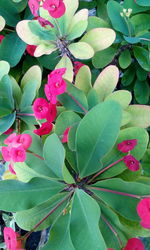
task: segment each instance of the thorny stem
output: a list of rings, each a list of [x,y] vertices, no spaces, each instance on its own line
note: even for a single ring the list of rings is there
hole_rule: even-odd
[[[137,199],[141,199],[142,196],[138,195],[131,194],[117,191],[116,190],[112,190],[103,188],[91,187],[89,187],[89,189],[103,191],[103,192],[107,192],[116,194],[125,196],[132,197]]]
[[[125,158],[123,156],[122,158],[109,165],[101,170],[90,179],[87,183],[91,183],[95,178],[107,170],[120,162]]]
[[[85,109],[80,102],[77,102],[79,101],[75,99],[74,96],[73,96],[69,93],[67,91],[67,93],[72,99],[72,101],[73,99],[75,103],[83,110],[85,114],[89,111]]]
[[[47,215],[34,226],[34,228],[22,237],[20,238],[24,239],[27,239],[31,234],[33,232],[46,220],[49,216],[57,210],[57,208],[61,206],[66,200],[70,198],[73,193],[72,191],[71,194],[70,192],[68,196],[67,196],[52,209],[50,211]]]
[[[102,219],[110,229],[117,239],[121,248],[123,247],[122,241],[121,240],[117,232],[116,231],[106,218],[102,215],[101,216]]]
[[[42,160],[44,160],[44,158],[37,154],[29,150],[27,150],[27,152]]]

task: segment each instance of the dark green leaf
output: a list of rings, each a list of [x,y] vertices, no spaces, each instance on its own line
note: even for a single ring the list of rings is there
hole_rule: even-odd
[[[16,116],[16,112],[13,113],[8,115],[0,119],[0,134],[1,134],[8,130],[13,124],[15,120]]]
[[[101,51],[96,52],[93,58],[92,57],[92,62],[95,68],[102,68],[109,64],[113,59],[115,55],[117,50],[115,48],[111,47],[110,47],[106,49]]]
[[[149,71],[150,71],[150,62],[149,58],[150,56],[150,52],[147,50],[143,48],[138,46],[134,46],[133,52],[134,50],[134,55],[140,65],[144,70]]]
[[[134,90],[134,94],[136,101],[140,104],[147,104],[149,100],[150,95],[150,91],[149,86],[147,81],[140,81],[137,79],[135,83]]]

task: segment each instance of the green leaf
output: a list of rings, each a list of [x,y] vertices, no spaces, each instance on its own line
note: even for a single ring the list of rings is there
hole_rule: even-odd
[[[21,88],[24,89],[25,85],[29,84],[29,85],[31,84],[34,79],[35,81],[36,86],[37,84],[37,91],[40,88],[41,84],[42,77],[42,73],[41,68],[37,65],[33,65],[35,66],[30,67],[24,75],[21,81]]]
[[[103,68],[109,64],[113,59],[115,56],[117,50],[115,48],[111,47],[108,48],[101,51],[96,52],[93,58],[92,57],[92,62],[95,68]]]
[[[138,46],[134,46],[133,50],[134,54],[135,57],[142,68],[147,71],[150,71],[150,65],[149,61],[150,53],[149,51],[143,48]]]
[[[128,86],[133,82],[135,75],[135,70],[134,65],[131,64],[127,70],[123,73],[123,78],[122,76],[121,82],[123,86]]]
[[[140,126],[138,127],[146,128],[150,126],[150,107],[146,105],[130,105],[127,110],[131,115],[132,118],[128,125],[129,126]]]
[[[30,82],[30,84],[26,84],[23,90],[23,92],[21,100],[20,107],[21,111],[27,107],[31,106],[34,99],[36,95],[37,91],[37,81],[35,79],[31,79]]]
[[[113,28],[118,31],[126,35],[130,34],[129,33],[128,27],[126,22],[124,18],[124,17],[121,16],[120,13],[123,12],[123,6],[122,8],[121,4],[117,3],[116,1],[110,0],[109,2],[108,0],[107,7],[108,15],[111,21]]]
[[[80,42],[84,42],[89,44],[94,50],[95,52],[98,51],[103,50],[107,48],[112,45],[116,37],[116,33],[112,29],[108,28],[96,28],[89,31],[84,35],[80,41]]]
[[[18,36],[16,32],[13,32],[13,33],[6,35],[3,41],[0,45],[0,56],[1,60],[3,60],[7,61],[10,65],[12,67],[16,66],[19,62],[25,50],[26,46],[26,45]]]
[[[56,194],[62,190],[65,187],[64,184],[55,181],[38,178],[38,177],[31,180],[31,181],[27,183],[23,183],[15,180],[8,180],[0,182],[0,197],[3,201],[4,202],[0,204],[0,208],[1,210],[14,212],[29,209],[47,200],[52,196]]]
[[[71,215],[70,232],[71,238],[74,246],[76,250],[82,250],[80,249],[86,250],[101,249],[106,250],[107,248],[105,244],[104,240],[99,229],[100,208],[99,207],[95,200],[91,198],[88,194],[86,194],[83,190],[77,189],[73,199]]]
[[[129,50],[127,50],[129,49],[125,50],[120,54],[119,59],[119,64],[121,68],[126,69],[132,62],[132,60],[131,55]]]
[[[13,124],[15,120],[16,116],[16,112],[13,113],[8,115],[0,119],[0,126],[1,124],[0,129],[0,136],[2,134],[10,128]]]
[[[43,42],[46,41],[52,41],[56,39],[56,35],[53,30],[53,28],[52,28],[49,30],[44,27],[43,28],[37,20],[33,20],[28,23],[30,29],[33,34],[37,36],[40,40],[43,40]]]
[[[92,88],[91,81],[91,72],[89,67],[85,65],[86,66],[82,66],[79,70],[76,76],[75,81],[75,86],[82,90],[87,96],[87,94],[90,90]]]
[[[141,6],[150,6],[150,0],[136,0],[136,3]]]
[[[66,129],[67,128],[72,126],[78,123],[81,119],[79,115],[78,115],[72,111],[66,111],[64,112],[63,112],[57,117],[55,125],[55,133],[59,136],[61,137]]]
[[[68,48],[74,57],[78,59],[88,59],[92,57],[93,57],[94,53],[94,51],[91,45],[90,46],[87,42],[81,41],[82,42],[72,43],[68,46]]]
[[[108,102],[101,103],[97,105],[92,109],[88,113],[82,120],[79,125],[77,129],[76,138],[76,145],[77,163],[77,167],[79,171],[81,179],[82,178],[89,175],[94,173],[103,167],[101,161],[105,154],[108,153],[114,144],[117,138],[119,131],[121,119],[121,109],[120,105],[113,101],[106,101]],[[114,120],[114,111],[116,116]]]
[[[139,221],[140,219],[136,211],[137,204],[139,203],[141,194],[142,195],[149,195],[150,193],[149,188],[148,190],[148,185],[146,185],[134,182],[126,182],[120,179],[114,178],[115,179],[110,179],[98,182],[92,186],[91,190],[97,195],[99,196],[101,200],[105,202],[105,204],[106,204],[112,208],[121,215],[128,219],[132,221]],[[94,189],[96,188],[100,188],[102,190]],[[137,197],[132,197],[132,195],[134,195]],[[124,194],[119,194],[119,192],[123,193]]]
[[[60,215],[60,216],[55,223],[50,231],[50,237],[47,243],[43,248],[43,250],[48,250],[52,247],[53,250],[71,250],[75,250],[70,236],[70,232],[69,228],[70,224],[70,217],[71,217],[70,213],[68,213],[66,214]]]
[[[2,31],[5,26],[6,22],[4,18],[1,16],[0,17],[0,31]]]
[[[68,33],[67,40],[72,40],[77,38],[81,36],[85,31],[87,27],[88,23],[87,18],[88,20],[88,11],[87,9],[83,9],[79,11],[74,15],[74,17],[72,19],[69,29]]]
[[[63,167],[63,175],[64,181],[68,184],[75,184],[75,180],[74,179],[65,165]]]
[[[11,113],[14,108],[14,101],[12,93],[12,83],[10,77],[7,75],[6,75],[1,79],[0,84],[0,105],[1,109],[0,111],[1,115],[0,116],[2,115],[4,116],[8,114],[6,113],[10,113]],[[5,111],[3,114],[3,110],[7,111],[6,112],[5,114]]]
[[[64,68],[66,68],[66,71],[64,75],[63,74],[63,79],[65,79],[71,82],[73,81],[74,74],[73,70],[73,66],[71,61],[69,57],[66,55],[64,55],[56,66],[55,69]]]
[[[150,95],[150,91],[149,86],[147,81],[140,81],[137,79],[135,83],[134,90],[134,95],[137,102],[141,104],[147,104],[149,100]]]
[[[126,41],[131,44],[139,43],[140,42],[140,38],[138,37],[131,37],[123,36],[125,40]]]
[[[150,18],[149,14],[138,14],[136,15],[135,15],[130,19],[132,24],[134,27],[134,31],[137,37],[138,32],[139,33],[147,30],[147,32],[150,28]]]
[[[47,69],[53,70],[55,68],[59,61],[59,55],[57,51],[52,52],[50,55],[44,55],[40,57],[37,57],[37,59],[41,65]]]
[[[66,92],[63,94],[58,96],[58,100],[68,109],[70,109],[77,112],[82,113],[86,113],[88,109],[88,105],[86,96],[85,96],[84,92],[74,86],[72,83],[68,82],[67,83],[67,92]]]
[[[51,134],[53,135],[49,135],[46,140],[44,145],[43,152],[44,159],[47,165],[58,178],[62,178],[62,170],[64,163],[65,155],[65,151],[63,146],[61,142],[56,134]]]
[[[148,134],[146,130],[142,128],[136,127],[132,127],[124,129],[121,130],[117,139],[116,143],[111,151],[104,157],[102,161],[103,165],[103,168],[108,166],[124,156],[124,154],[119,151],[118,152],[117,144],[118,144],[125,140],[136,139],[137,139],[137,143],[138,142],[136,146],[132,151],[132,155],[138,160],[140,160],[143,156],[146,151],[148,142]],[[127,169],[127,168],[124,163],[125,162],[120,162],[101,174],[99,177],[100,179],[109,178],[117,175],[121,173],[125,170]]]
[[[130,103],[132,99],[132,96],[130,92],[126,90],[117,90],[119,91],[114,91],[114,92],[107,96],[105,100],[113,100],[117,102],[119,102],[119,104],[123,107],[121,108],[126,109]]]
[[[110,25],[104,20],[103,19],[96,16],[90,16],[88,19],[88,24],[87,31],[88,31],[95,28],[110,28]]]
[[[30,209],[24,211],[20,211],[15,214],[15,221],[16,221],[18,226],[23,229],[28,231],[32,230],[34,226],[46,216],[57,204],[63,200],[66,195],[66,193],[60,193],[62,194],[57,194],[43,203],[37,206]],[[64,208],[65,208],[67,201],[65,201],[59,208],[44,221],[43,222],[36,230],[37,231],[42,230],[47,228],[52,224],[53,224]]]
[[[95,106],[99,103],[99,97],[95,89],[93,87],[89,92],[87,97],[89,108],[89,110]]]
[[[13,97],[15,101],[16,108],[19,109],[19,105],[21,100],[22,94],[20,86],[17,82],[15,78],[11,76],[10,79],[11,77],[12,89]]]
[[[133,12],[132,13],[134,14],[144,12],[148,10],[149,10],[149,8],[145,6],[146,7],[138,5],[137,2],[140,1],[145,1],[147,4],[149,0],[124,0],[123,4],[124,8],[129,9],[127,8],[131,8]]]
[[[18,13],[18,11],[15,5],[11,0],[7,0],[7,5],[5,0],[1,0],[0,3],[0,15],[6,20],[6,24],[12,27],[15,27],[18,22],[20,21],[20,17]]]
[[[100,101],[103,101],[108,95],[112,93],[112,92],[116,87],[119,77],[119,71],[117,67],[113,65],[111,65],[107,67],[100,73],[93,86],[96,91],[97,91]]]
[[[0,61],[0,81],[3,77],[3,76],[8,74],[9,73],[10,67],[9,63],[5,61]]]

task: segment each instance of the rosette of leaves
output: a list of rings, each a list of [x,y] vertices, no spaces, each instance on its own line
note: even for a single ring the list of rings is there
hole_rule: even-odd
[[[32,107],[32,103],[36,96],[39,89],[41,85],[41,80],[42,74],[41,70],[39,66],[32,66],[25,74],[19,82],[19,85],[17,82],[12,76],[8,74],[10,69],[10,65],[5,61],[0,61],[0,118],[0,134],[1,134],[8,130],[12,125],[19,133],[25,129],[32,129],[34,128],[33,124],[37,124],[33,114]],[[5,138],[1,135],[1,141]]]
[[[114,44],[110,47],[102,51],[96,52],[92,60],[94,67],[98,68],[102,68],[111,63],[112,62],[116,65],[120,67],[122,72],[121,87],[128,90],[133,91],[134,95],[134,102],[141,104],[149,104],[150,91],[148,81],[148,73],[150,70],[149,54],[150,34],[149,30],[150,28],[150,18],[149,14],[150,6],[149,1],[142,1],[126,0],[122,3],[112,0],[108,1],[104,1],[98,4],[102,7],[100,9],[98,6],[98,13],[99,17],[90,17],[88,29],[90,29],[93,27],[106,27],[113,28],[116,32],[116,39]],[[111,24],[107,21],[110,20]]]
[[[138,182],[138,174],[132,173],[134,181],[130,179],[130,182],[123,180],[124,172],[126,168],[123,162],[114,165],[112,169],[106,169],[111,164],[125,155],[117,150],[117,144],[124,140],[133,138],[138,140],[138,144],[132,152],[133,156],[140,160],[143,156],[146,150],[148,142],[148,135],[145,129],[136,127],[126,128],[120,131],[122,115],[122,108],[120,104],[114,101],[110,100],[96,105],[82,118],[76,113],[72,111],[66,111],[57,118],[55,128],[55,133],[48,136],[43,146],[41,139],[29,131],[25,131],[25,133],[30,133],[33,139],[32,144],[27,155],[27,159],[25,163],[15,163],[15,170],[19,180],[7,180],[0,182],[0,196],[3,201],[0,205],[1,210],[14,212],[15,220],[20,227],[31,232],[51,227],[49,240],[42,249],[78,249],[105,250],[109,247],[119,250],[126,244],[128,238],[136,236],[150,236],[149,230],[142,229],[139,223],[139,218],[136,211],[136,207],[140,199],[145,195],[150,195],[148,185]],[[60,140],[65,125],[72,127],[69,133],[69,141],[63,146]],[[62,121],[62,116],[66,117],[63,124]]]
[[[73,5],[71,5],[69,0],[64,0],[66,8],[66,12],[61,18],[55,19],[50,16],[47,10],[44,10],[41,6],[39,11],[41,17],[51,22],[54,26],[53,28],[49,25],[42,27],[37,20],[24,20],[18,23],[16,29],[19,36],[22,40],[28,44],[36,45],[37,47],[34,53],[35,57],[39,57],[43,55],[50,55],[52,52],[57,51],[59,52],[60,56],[67,55],[70,57],[81,59],[87,59],[92,58],[95,52],[102,50],[109,47],[113,43],[115,39],[115,33],[112,29],[102,28],[97,28],[87,32],[86,31],[88,23],[88,9],[82,9],[76,13],[75,13],[78,8],[79,2],[78,0],[74,1]],[[82,35],[82,37],[79,41],[79,39]]]

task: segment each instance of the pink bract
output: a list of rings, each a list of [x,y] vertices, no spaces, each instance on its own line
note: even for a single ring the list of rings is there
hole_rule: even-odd
[[[16,133],[13,133],[7,137],[4,141],[4,143],[8,145],[12,144],[15,139],[17,135]]]
[[[44,124],[43,122],[40,128],[33,131],[34,133],[40,136],[48,134],[52,131],[53,127],[53,124],[49,122],[45,122]]]
[[[46,119],[48,122],[53,122],[55,120],[57,113],[56,105],[50,103],[49,106],[49,108]]]
[[[128,169],[132,171],[135,171],[139,170],[140,166],[139,161],[135,159],[132,155],[125,155],[123,160]]]
[[[13,132],[14,129],[13,128],[9,128],[8,130],[3,133],[3,134],[8,135]]]
[[[45,0],[43,4],[43,8],[46,9],[53,18],[59,18],[64,15],[64,14],[66,10],[65,5],[63,1],[64,0]]]
[[[45,19],[41,17],[37,17],[37,19],[41,26],[44,27],[47,25],[50,25],[53,29],[54,25],[52,23]]]
[[[14,169],[13,163],[10,163],[9,166],[9,170],[12,174],[16,175],[16,173]]]
[[[7,250],[17,250],[21,249],[23,250],[22,246],[22,242],[21,240],[17,240],[18,236],[19,237],[21,236],[13,230],[13,229],[9,227],[5,227],[4,230],[4,240],[6,244]]]
[[[67,87],[66,83],[63,79],[62,77],[65,73],[66,72],[66,68],[59,68],[61,69],[57,69],[53,71],[48,75],[48,79],[49,91],[52,95],[59,95],[65,92],[66,91],[66,87]]]
[[[62,143],[64,143],[68,142],[69,130],[70,132],[71,127],[70,127],[66,128],[66,129],[63,134]]]
[[[2,43],[2,42],[5,37],[2,35],[0,35],[0,43]]]
[[[10,161],[11,159],[11,147],[2,147],[1,151],[2,153],[3,159],[6,161]]]
[[[124,249],[125,250],[144,250],[144,246],[142,242],[142,241],[137,238],[132,238],[130,239],[129,239]]]
[[[44,91],[47,98],[52,104],[56,104],[57,102],[57,96],[53,94],[52,94],[49,84],[46,84],[44,88]]]
[[[12,159],[13,162],[24,162],[26,159],[26,153],[24,148],[22,147],[24,146],[20,146],[18,147],[12,148],[10,152]]]
[[[131,139],[133,140],[126,140],[122,142],[117,145],[118,150],[124,153],[126,153],[134,149],[134,148],[137,144],[137,140],[135,139]]]
[[[21,135],[17,135],[15,139],[15,142],[23,146],[24,149],[28,149],[30,146],[32,142],[32,138],[31,135],[27,134],[19,134]]]
[[[28,3],[30,9],[32,14],[35,16],[38,16],[39,4],[39,0],[29,0]]]
[[[138,214],[141,219],[141,225],[142,227],[150,229],[150,198],[145,198],[143,199],[138,203],[137,208],[137,212]]]
[[[84,65],[84,64],[78,61],[75,61],[74,64],[74,74],[76,75],[81,67],[86,65]]]
[[[34,56],[34,53],[37,47],[38,46],[32,45],[27,45],[26,50],[29,55]]]
[[[43,98],[37,98],[34,102],[33,106],[33,110],[36,118],[39,119],[45,119],[47,116],[47,114],[49,110],[49,103]]]

